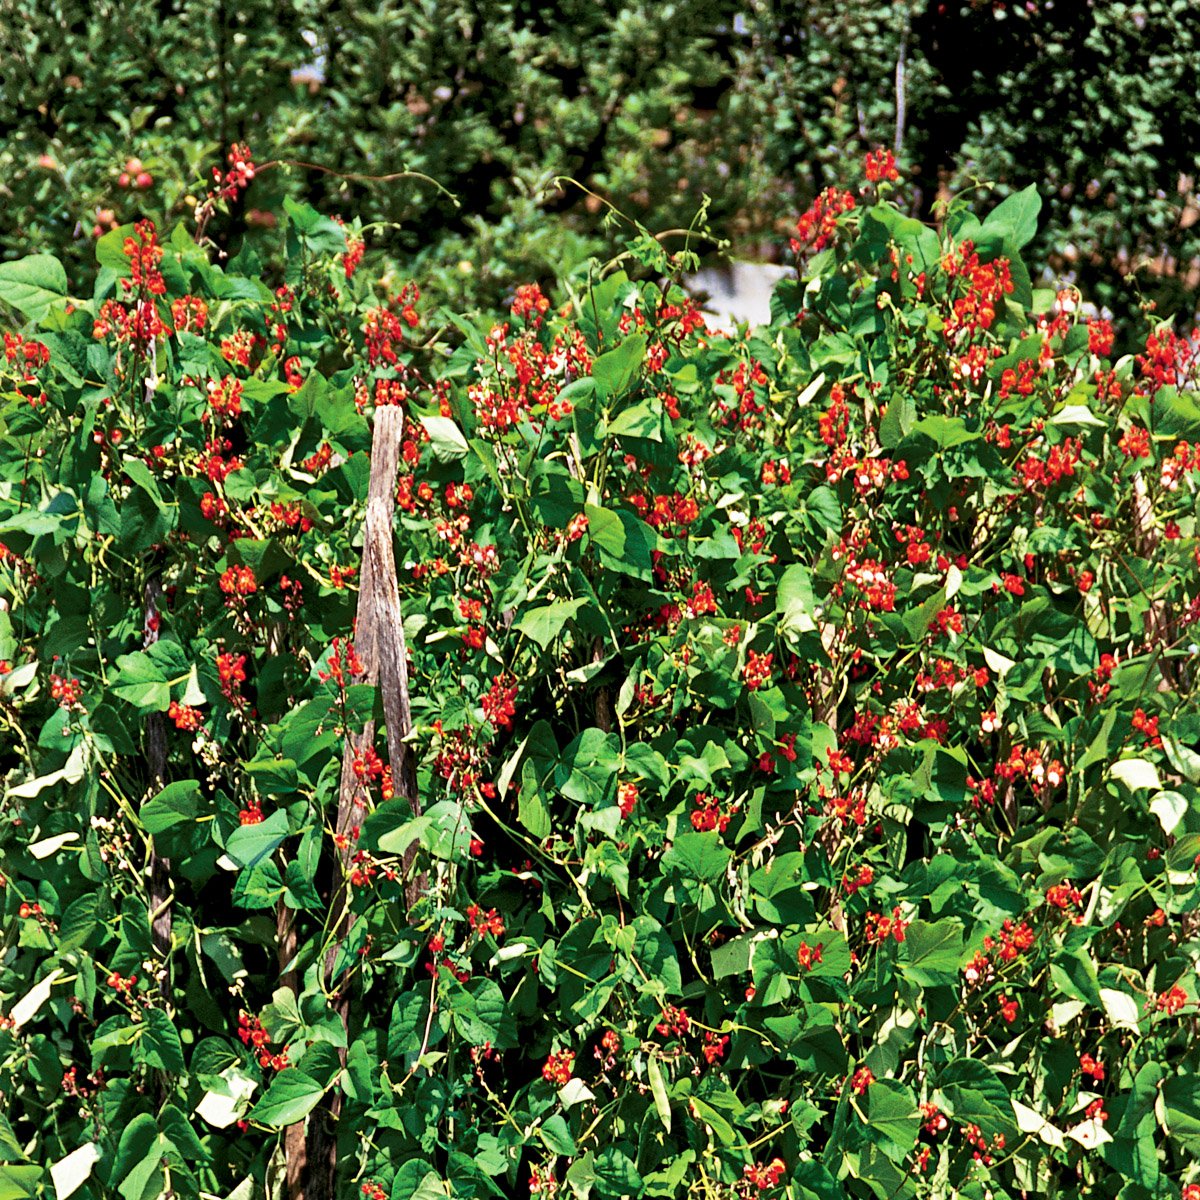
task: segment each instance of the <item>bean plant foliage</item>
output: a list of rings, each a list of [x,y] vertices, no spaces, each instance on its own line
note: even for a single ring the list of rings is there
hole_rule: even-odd
[[[0,383],[0,717],[3,721],[0,1197],[192,1197],[649,1197],[1198,1196],[1197,1009],[1200,720],[1195,701],[1200,422],[1195,344],[1153,324],[1139,354],[1112,362],[1113,329],[1074,292],[1033,290],[1019,251],[1035,235],[1039,200],[1031,188],[980,216],[952,202],[935,229],[906,217],[891,199],[892,162],[877,153],[858,191],[826,190],[795,227],[796,277],[780,285],[768,327],[717,334],[674,281],[689,259],[639,230],[619,260],[564,279],[556,295],[522,286],[499,323],[428,310],[415,286],[359,271],[353,232],[298,202],[281,214],[287,277],[266,280],[250,252],[221,266],[187,228],[123,227],[100,238],[90,296],[48,255],[4,266],[0,300],[11,311]],[[373,430],[386,405],[405,413],[393,528],[409,677],[417,803],[405,799],[388,759],[383,700],[353,646]],[[358,800],[351,829],[335,819],[346,786]]]

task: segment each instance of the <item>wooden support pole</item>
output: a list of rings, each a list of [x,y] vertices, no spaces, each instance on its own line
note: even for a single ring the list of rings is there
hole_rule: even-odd
[[[386,739],[396,795],[408,800],[413,815],[420,815],[414,756],[405,740],[412,726],[405,644],[393,547],[393,519],[404,415],[402,408],[388,405],[375,413],[354,646],[362,670],[352,681],[379,686],[386,725]],[[346,837],[339,854],[332,902],[340,907],[334,938],[323,963],[327,988],[335,995],[334,1006],[347,1029],[349,1025],[349,993],[337,988],[338,957],[354,923],[347,882],[352,854],[350,832],[361,821],[369,800],[365,786],[354,771],[354,760],[374,744],[375,724],[370,719],[361,731],[348,731],[343,758],[335,832]],[[336,1124],[341,1108],[341,1094],[334,1092],[310,1115],[304,1164],[296,1177],[304,1176],[305,1186],[290,1193],[292,1200],[334,1200],[337,1159]],[[421,881],[408,878],[415,856],[415,846],[404,855],[406,898],[410,907],[419,893]],[[294,1175],[289,1162],[289,1182]]]

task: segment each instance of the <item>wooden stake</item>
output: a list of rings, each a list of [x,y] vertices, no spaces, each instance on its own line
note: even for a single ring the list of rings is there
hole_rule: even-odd
[[[378,409],[375,414],[354,647],[362,669],[352,682],[379,685],[386,724],[386,739],[396,795],[407,799],[414,816],[421,814],[416,784],[415,758],[405,740],[412,727],[405,644],[394,555],[392,529],[404,414],[402,408],[390,406]],[[371,719],[360,732],[347,732],[340,782],[336,832],[346,836],[339,858],[333,901],[341,906],[334,939],[323,962],[327,988],[334,990],[338,956],[354,924],[346,882],[352,855],[350,832],[362,819],[368,800],[366,787],[354,772],[354,760],[374,744],[375,726]],[[310,1116],[304,1165],[295,1175],[306,1178],[307,1188],[291,1193],[293,1200],[334,1200],[337,1158],[336,1125],[342,1098],[336,1091]],[[416,852],[415,845],[404,856],[407,904],[411,907],[423,887],[421,880],[408,878]],[[349,1024],[349,994],[337,991],[334,1006],[346,1028]],[[340,1052],[344,1067],[346,1051]]]

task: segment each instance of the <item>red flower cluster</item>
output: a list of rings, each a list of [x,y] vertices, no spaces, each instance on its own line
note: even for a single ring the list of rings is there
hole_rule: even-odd
[[[868,1089],[875,1081],[875,1077],[870,1068],[864,1066],[855,1071],[850,1078],[850,1086],[855,1093],[860,1095],[865,1094]]]
[[[874,870],[869,864],[862,864],[852,878],[849,873],[844,873],[842,881],[843,888],[848,895],[853,895],[860,889],[871,884],[874,879]]]
[[[719,1035],[712,1031],[705,1031],[702,1051],[707,1063],[711,1066],[726,1054],[731,1040],[729,1035]]]
[[[836,231],[838,217],[854,209],[856,205],[853,193],[830,186],[820,193],[806,212],[799,218],[796,228],[796,236],[791,239],[791,248],[796,255],[810,251],[819,252],[831,241]]]
[[[1083,898],[1079,890],[1069,880],[1064,882],[1050,886],[1046,891],[1045,895],[1047,903],[1064,911],[1074,908],[1078,909],[1082,906]]]
[[[346,238],[346,250],[342,257],[345,279],[351,279],[360,265],[365,252],[365,242],[347,233]]]
[[[77,679],[73,678],[69,680],[56,674],[50,674],[50,690],[51,698],[57,701],[60,707],[66,710],[70,710],[80,704],[82,692],[82,683]]]
[[[1142,734],[1146,741],[1147,746],[1161,748],[1162,740],[1159,731],[1159,720],[1158,716],[1149,717],[1141,707],[1135,709],[1131,719],[1131,724],[1134,730]]]
[[[806,972],[811,971],[814,967],[822,962],[823,950],[823,943],[819,943],[815,946],[811,946],[806,942],[801,942],[797,954],[798,962],[802,971]]]
[[[951,345],[970,340],[978,332],[988,330],[993,323],[998,309],[1014,289],[1009,260],[1000,258],[988,263],[981,263],[972,241],[966,240],[946,254],[941,264],[949,278],[962,280],[966,286],[965,293],[953,302],[951,313],[946,317],[943,333],[946,341]]]
[[[510,675],[502,674],[494,677],[492,686],[482,698],[481,703],[486,720],[497,729],[512,729],[512,719],[515,715],[515,700],[518,690],[516,680]]]
[[[570,1049],[551,1053],[542,1068],[542,1078],[548,1082],[562,1086],[568,1082],[572,1076],[575,1057],[575,1052]]]
[[[1089,353],[1098,357],[1107,357],[1112,351],[1115,339],[1115,334],[1112,324],[1107,320],[1099,318],[1089,318],[1086,323]]]
[[[239,685],[247,679],[245,668],[246,656],[223,651],[216,658],[220,688],[225,698],[235,703],[241,701]]]
[[[135,290],[148,292],[153,295],[165,295],[166,283],[158,267],[163,257],[163,248],[158,242],[155,224],[149,220],[141,220],[135,226],[134,236],[125,238],[123,245],[124,254],[130,259],[131,278],[121,281],[126,292]]]
[[[893,182],[899,179],[894,152],[881,147],[867,153],[864,162],[864,174],[867,182],[876,183],[883,181]]]
[[[691,1023],[690,1018],[686,1011],[674,1005],[669,1004],[664,1007],[662,1020],[656,1024],[656,1029],[660,1036],[669,1037],[673,1036],[682,1037],[689,1032]]]
[[[973,1124],[969,1124],[961,1128],[962,1135],[973,1148],[972,1153],[973,1159],[985,1166],[991,1166],[994,1162],[993,1151],[1003,1150],[1006,1141],[1005,1135],[998,1133],[993,1136],[991,1143],[984,1137],[979,1127]]]
[[[505,926],[503,920],[498,914],[496,909],[492,908],[484,912],[478,904],[472,904],[466,910],[466,915],[472,929],[482,936],[489,934],[498,939],[505,934]]]
[[[864,932],[868,944],[879,944],[885,942],[890,935],[898,943],[904,943],[908,923],[900,917],[900,907],[894,907],[890,917],[874,912],[867,912]]]
[[[770,685],[772,681],[772,666],[774,659],[774,653],[759,654],[750,649],[747,655],[747,661],[743,669],[743,679],[748,689],[754,691],[761,687]]]
[[[1010,919],[1005,919],[998,936],[986,935],[983,942],[984,950],[977,952],[962,970],[968,987],[987,982],[994,976],[996,968],[989,956],[994,954],[997,962],[1005,963],[1014,961],[1033,945],[1034,933],[1027,923],[1016,924]]]
[[[661,532],[664,537],[676,537],[685,535],[687,530],[699,517],[698,503],[691,497],[676,492],[669,495],[655,495],[651,504],[640,493],[630,497],[630,503],[647,523]]]
[[[384,764],[373,746],[367,746],[353,756],[351,763],[351,771],[360,784],[368,785],[380,779],[383,773]]]
[[[1182,385],[1194,373],[1200,357],[1195,347],[1200,339],[1200,331],[1193,331],[1190,338],[1177,336],[1167,324],[1153,331],[1147,338],[1145,353],[1137,358],[1143,385],[1152,398],[1162,387]]]
[[[245,565],[228,567],[219,578],[219,589],[228,596],[248,596],[253,594],[259,589],[252,568]]]
[[[381,305],[368,311],[363,318],[363,332],[365,340],[368,364],[372,366],[387,365],[395,366],[399,362],[398,345],[402,345],[405,335],[405,323],[400,316],[387,307]],[[414,320],[409,323],[412,328],[418,322]]]
[[[537,283],[518,285],[510,311],[514,319],[527,320],[536,325],[551,306],[549,300],[543,293]]]
[[[1151,457],[1150,433],[1145,428],[1137,425],[1131,425],[1122,436],[1118,443],[1118,448],[1130,459]]]
[[[1179,1012],[1188,1002],[1187,992],[1177,983],[1156,998],[1155,1009],[1160,1012],[1165,1012],[1168,1016],[1172,1016]]]
[[[245,1045],[255,1052],[260,1066],[265,1069],[284,1070],[291,1066],[286,1049],[277,1054],[272,1054],[270,1050],[270,1038],[258,1017],[242,1012],[239,1016],[238,1037]]]
[[[623,818],[628,818],[633,812],[638,800],[639,795],[637,785],[631,782],[619,784],[618,791],[618,804]]]
[[[864,559],[860,562],[850,558],[847,562],[843,579],[859,593],[859,605],[868,611],[891,612],[895,610],[896,588],[882,563],[874,559]]]
[[[235,200],[239,192],[248,188],[256,175],[251,151],[248,145],[243,143],[233,143],[228,151],[227,158],[229,168],[223,175],[219,167],[213,167],[212,171],[214,180],[218,186],[218,194],[229,201]]]
[[[782,1159],[776,1158],[766,1165],[752,1164],[745,1167],[743,1173],[745,1179],[761,1192],[778,1186],[786,1171],[786,1165]]]
[[[1019,467],[1022,485],[1026,491],[1046,489],[1058,483],[1064,478],[1073,477],[1081,456],[1081,444],[1077,439],[1065,438],[1062,443],[1052,446],[1047,449],[1031,448]]]
[[[194,731],[200,728],[203,721],[203,715],[198,709],[175,701],[171,701],[167,715],[175,724],[180,731]]]
[[[717,830],[722,833],[726,831],[732,815],[732,811],[723,811],[716,798],[706,793],[699,792],[693,798],[697,810],[692,813],[690,819],[694,829],[700,832]]]
[[[323,682],[333,680],[339,689],[344,689],[353,677],[365,675],[365,669],[355,650],[353,642],[334,637],[331,647],[331,652],[327,659],[328,672],[318,672],[318,678]]]

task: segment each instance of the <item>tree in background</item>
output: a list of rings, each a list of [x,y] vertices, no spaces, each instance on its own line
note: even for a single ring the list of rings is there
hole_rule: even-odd
[[[1193,311],[1198,279],[1195,184],[1200,128],[1196,23],[1189,0],[1079,4],[829,0],[787,6],[717,0],[649,6],[632,0],[546,5],[457,0],[386,4],[126,2],[92,4],[0,0],[1,243],[8,258],[41,249],[91,263],[91,235],[142,215],[175,220],[198,199],[231,143],[250,140],[265,170],[223,236],[272,245],[262,236],[283,193],[376,224],[369,244],[413,264],[451,301],[491,304],[517,281],[570,269],[598,247],[602,196],[657,226],[688,222],[708,195],[713,222],[732,231],[738,254],[768,253],[791,217],[826,185],[848,183],[865,148],[890,144],[914,183],[915,216],[932,217],[939,194],[989,180],[1013,192],[1034,181],[1047,192],[1047,220],[1032,253],[1059,273],[1074,275],[1093,299],[1127,315],[1140,301],[1126,274],[1168,315]],[[430,182],[395,175],[422,172],[458,197],[451,205]]]

